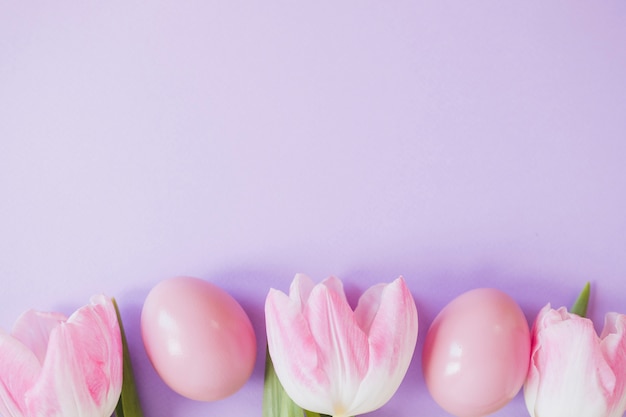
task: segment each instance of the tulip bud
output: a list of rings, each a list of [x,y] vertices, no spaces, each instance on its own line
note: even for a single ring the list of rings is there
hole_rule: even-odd
[[[524,394],[527,407],[532,417],[621,417],[626,409],[626,315],[614,313],[606,314],[604,329],[598,338],[591,320],[569,312],[563,307],[555,310],[548,304],[540,312],[533,326],[532,336],[531,361],[527,378],[524,388]],[[574,307],[574,311],[585,312]]]
[[[399,386],[409,366],[416,343],[418,326],[417,313],[414,301],[402,277],[389,284],[379,284],[366,291],[360,299],[355,311],[351,309],[346,299],[341,281],[332,277],[315,286],[307,276],[298,274],[291,285],[289,296],[277,290],[270,290],[265,305],[268,348],[277,376],[287,393],[297,405],[307,410],[339,417],[357,415],[378,409],[390,399]]]
[[[0,331],[0,415],[7,417],[103,417],[111,415],[119,398],[122,384],[122,348],[120,332],[115,309],[110,299],[103,296],[96,296],[91,299],[91,304],[81,308],[68,318],[58,313],[43,313],[32,310],[18,318],[11,335]]]

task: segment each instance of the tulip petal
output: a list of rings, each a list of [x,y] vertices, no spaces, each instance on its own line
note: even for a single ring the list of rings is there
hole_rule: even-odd
[[[535,405],[537,400],[540,377],[539,369],[535,363],[535,358],[540,347],[537,341],[537,333],[542,322],[541,318],[545,315],[544,310],[549,310],[551,307],[549,303],[544,307],[542,308],[535,321],[531,330],[531,358],[529,366],[529,369],[526,380],[523,387],[525,404],[531,417],[537,417],[535,413]]]
[[[26,393],[26,404],[31,415],[53,417],[108,416],[113,412],[121,391],[122,375],[122,351],[120,331],[114,307],[110,299],[102,296],[92,298],[91,304],[76,311],[70,318],[52,331],[50,335],[48,350],[43,366],[41,377],[30,392]]]
[[[315,409],[320,401],[327,397],[329,382],[327,377],[319,367],[317,347],[301,309],[299,300],[295,301],[280,291],[271,289],[267,297],[265,307],[267,337],[269,350],[276,374],[288,395],[301,407],[307,409]],[[330,408],[330,401],[325,407]]]
[[[290,287],[289,297],[301,308],[306,303],[311,292],[314,286],[313,282],[307,275],[299,273],[295,277]]]
[[[305,318],[309,324],[315,343],[318,347],[319,366],[324,370],[330,382],[328,396],[332,404],[332,410],[313,410],[334,415],[346,415],[351,414],[350,407],[358,391],[358,387],[368,371],[369,353],[369,346],[366,334],[361,330],[347,301],[340,281],[332,277],[323,282],[312,290],[304,312]]]
[[[365,413],[379,408],[387,402],[397,390],[409,367],[416,345],[418,329],[418,316],[414,300],[402,277],[389,284],[374,286],[364,293],[360,300],[355,313],[365,325],[369,324],[369,357],[368,372],[361,382],[358,394],[350,411],[352,415]]]
[[[7,417],[21,417],[26,415],[25,412],[26,407],[24,395],[27,391],[35,382],[41,371],[41,366],[35,354],[28,349],[25,345],[13,337],[0,330],[0,415]]]
[[[66,321],[67,317],[61,313],[47,312],[41,312],[34,310],[29,310],[20,316],[14,325],[11,335],[20,341],[36,355],[40,363],[43,363],[45,357],[51,331],[61,323]]]
[[[601,348],[608,365],[613,371],[618,374],[612,391],[608,392],[608,402],[610,406],[612,415],[621,417],[626,409],[626,315],[615,313],[608,313],[605,317],[605,324],[600,337],[601,341]]]
[[[338,298],[344,304],[350,308],[345,294],[342,282],[337,278],[332,276],[322,281],[320,285],[324,286]],[[353,314],[352,308],[350,310],[351,314]]]
[[[382,296],[382,294],[387,285],[382,283],[373,286],[366,290],[361,296],[354,312],[355,318],[360,328],[368,335],[372,324],[379,310]]]

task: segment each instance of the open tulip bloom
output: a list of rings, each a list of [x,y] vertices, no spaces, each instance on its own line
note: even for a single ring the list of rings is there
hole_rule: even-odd
[[[542,309],[537,318],[532,333],[532,343],[530,368],[524,390],[526,405],[532,417],[621,417],[626,409],[626,315],[614,313],[607,314],[603,331],[598,337],[590,320],[568,312],[565,308],[553,309],[548,305]]]
[[[316,286],[306,275],[298,274],[291,285],[289,295],[273,289],[268,294],[265,307],[268,348],[277,375],[287,394],[301,407],[307,410],[339,417],[352,416],[375,410],[385,404],[396,391],[405,375],[413,354],[417,338],[418,323],[416,305],[402,277],[389,284],[379,284],[368,289],[361,297],[354,312],[349,305],[340,280],[332,276]]]
[[[58,313],[44,313],[31,310],[22,315],[17,321],[10,335],[0,330],[0,415],[4,417],[109,417],[113,412],[121,392],[122,380],[122,342],[115,308],[111,300],[103,296],[96,296],[91,299],[91,304],[81,308],[68,318]]]

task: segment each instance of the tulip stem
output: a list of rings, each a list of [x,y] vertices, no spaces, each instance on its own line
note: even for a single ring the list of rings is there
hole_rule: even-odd
[[[115,308],[119,325],[121,335],[123,351],[123,379],[121,395],[115,410],[116,417],[143,417],[143,416],[136,388],[132,367],[129,350],[125,333],[123,326],[121,317],[118,306],[114,298],[113,297],[112,301]]]
[[[587,282],[577,299],[573,305],[570,310],[571,313],[578,315],[582,317],[586,317],[589,299],[590,297],[590,284],[591,283]]]

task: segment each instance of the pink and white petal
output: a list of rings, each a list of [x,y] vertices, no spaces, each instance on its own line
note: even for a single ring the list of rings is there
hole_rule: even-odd
[[[314,286],[313,281],[306,275],[298,272],[295,276],[290,286],[289,296],[294,303],[295,301],[301,310],[302,306],[306,303],[311,292]]]
[[[372,323],[379,309],[383,291],[387,285],[382,283],[373,286],[366,290],[359,299],[357,306],[354,312],[356,321],[365,334],[369,334]]]
[[[51,331],[61,323],[66,321],[67,317],[61,313],[49,312],[41,312],[34,310],[29,310],[20,316],[15,323],[12,332],[12,336],[19,340],[33,352],[41,363],[43,363],[45,356]]]
[[[369,335],[369,370],[362,382],[357,396],[350,412],[352,415],[365,413],[377,409],[386,403],[394,394],[405,376],[412,359],[417,340],[418,326],[418,315],[414,300],[402,277],[383,287],[379,303],[379,307],[371,323]]]
[[[535,359],[540,345],[536,342],[537,338],[537,332],[539,328],[542,317],[546,310],[551,307],[548,303],[539,313],[533,324],[531,331],[531,349],[529,369],[523,388],[524,398],[527,409],[531,417],[536,417],[534,409],[538,393],[540,373],[535,363]]]
[[[608,313],[605,317],[605,324],[601,336],[601,348],[605,359],[616,376],[616,383],[612,391],[606,393],[611,411],[611,416],[622,416],[626,410],[626,315],[615,313]]]
[[[287,393],[295,403],[306,409],[323,412],[329,408],[328,396],[329,384],[328,378],[319,367],[317,347],[299,306],[299,301],[295,301],[280,291],[271,288],[266,299],[265,308],[267,340],[269,352],[272,359],[276,374]]]
[[[331,385],[329,393],[333,407],[332,412],[323,411],[327,414],[338,415],[345,415],[358,391],[359,385],[367,373],[369,357],[369,347],[366,335],[357,324],[354,314],[346,300],[343,290],[339,291],[336,285],[341,283],[337,279],[330,278],[321,285],[317,285],[312,291],[304,312],[306,321],[309,325],[318,350],[319,365],[326,373]]]
[[[626,327],[626,315],[612,312],[614,313],[607,313],[605,316],[604,326],[600,336],[601,339],[604,339],[609,336],[614,334],[619,337],[623,337],[626,332],[625,325]]]
[[[547,305],[543,307],[538,316],[535,325],[537,334],[538,333],[545,329],[564,321],[571,319],[572,315],[568,312],[566,308],[562,307],[555,309],[551,308],[551,304],[547,304]]]
[[[41,371],[41,366],[35,354],[28,349],[24,344],[1,330],[0,331],[0,415],[6,417],[19,417],[26,416],[24,395],[35,383]]]
[[[600,337],[600,343],[603,354],[609,365],[617,375],[626,375],[626,315],[615,313],[608,313],[605,317],[605,322],[603,330]]]
[[[544,328],[539,328],[535,335],[536,349],[531,360],[540,376],[536,399],[531,413],[538,417],[549,416],[603,416],[607,414],[606,390],[611,390],[615,383],[615,376],[603,357],[593,325],[589,320],[573,315],[559,322],[557,316],[564,317],[563,311],[549,309],[542,318],[551,324]]]
[[[122,377],[122,353],[121,336],[115,309],[110,299],[101,296],[92,298],[92,304],[81,308],[70,317],[67,322],[54,329],[50,336],[49,347],[40,378],[33,388],[26,396],[26,404],[30,415],[53,417],[109,416],[113,412],[121,391]]]
[[[334,276],[330,276],[322,281],[319,285],[324,286],[331,292],[337,294],[343,301],[347,305],[349,305],[346,297],[342,281]]]
[[[537,399],[539,385],[539,381],[538,374],[529,370],[529,374],[523,387],[523,392],[525,404],[528,411],[531,417],[538,417],[535,413],[535,406]]]

